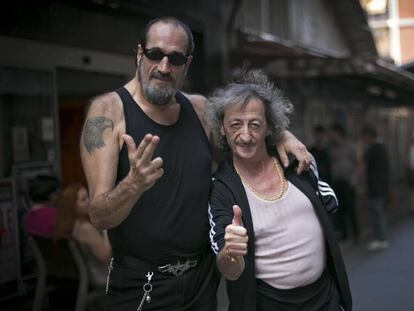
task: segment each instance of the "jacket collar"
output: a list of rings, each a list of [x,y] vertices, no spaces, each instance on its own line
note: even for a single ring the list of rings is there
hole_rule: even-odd
[[[229,158],[222,162],[221,162],[219,166],[215,175],[215,178],[221,179],[224,181],[228,181],[232,180],[233,182],[237,181],[232,178],[234,174],[236,175],[237,179],[241,182],[234,168],[233,161],[231,158]],[[287,167],[283,168],[285,176],[287,177],[293,173],[296,174],[295,170],[298,165],[298,161],[295,158],[291,157],[293,158],[289,158],[289,164]],[[276,154],[271,155],[275,157],[281,162],[279,156],[276,152]]]

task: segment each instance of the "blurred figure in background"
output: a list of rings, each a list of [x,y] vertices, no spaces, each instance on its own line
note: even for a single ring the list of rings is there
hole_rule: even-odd
[[[74,217],[68,218],[66,212],[62,218],[62,210],[59,206],[60,192],[60,185],[58,179],[53,176],[38,176],[28,182],[28,190],[32,203],[32,208],[27,213],[24,218],[24,227],[27,234],[31,236],[30,240],[31,242],[33,254],[39,268],[39,275],[45,278],[45,285],[41,286],[47,295],[50,310],[73,310],[76,297],[77,287],[77,278],[78,274],[76,265],[73,261],[66,239],[71,236],[71,224],[67,232],[61,228],[69,227],[66,225],[71,219],[73,228]],[[62,305],[62,301],[67,302]],[[62,219],[65,226],[62,225]]]
[[[359,235],[359,231],[356,217],[355,204],[355,191],[352,183],[354,175],[356,171],[356,151],[353,145],[348,141],[345,129],[339,123],[334,123],[330,128],[330,139],[329,152],[331,160],[331,170],[332,186],[337,196],[340,207],[337,213],[334,214],[335,228],[337,232],[339,240],[347,240],[349,237],[349,226],[351,228],[353,241],[357,242]]]
[[[362,140],[364,144],[363,164],[365,169],[366,181],[366,188],[368,200],[368,205],[375,236],[373,241],[368,244],[368,250],[382,250],[388,247],[385,210],[389,191],[389,179],[390,174],[389,161],[385,147],[382,143],[378,142],[376,129],[370,125],[365,125],[362,130]]]
[[[58,180],[55,176],[39,175],[28,182],[29,194],[31,202],[31,209],[24,215],[23,224],[26,232],[31,235],[49,238],[53,236],[53,230],[56,220],[57,210],[56,206],[59,194],[59,189],[60,185]]]
[[[329,152],[326,143],[327,137],[326,129],[320,124],[313,127],[313,145],[309,149],[310,153],[314,156],[315,160],[316,161],[320,179],[325,181],[329,183],[331,182],[331,162]]]
[[[53,233],[53,237],[55,240],[60,239],[71,239],[72,237],[74,225],[77,217],[76,207],[75,206],[70,198],[70,192],[69,187],[63,190],[60,197],[59,196],[56,221],[54,227]]]
[[[111,247],[106,230],[101,231],[95,228],[90,221],[89,216],[89,202],[88,193],[85,187],[79,183],[74,183],[65,188],[62,194],[61,206],[62,210],[67,209],[73,210],[76,217],[73,227],[73,237],[79,244],[86,260],[90,274],[91,282],[94,287],[104,287],[106,284],[107,269],[111,256]]]

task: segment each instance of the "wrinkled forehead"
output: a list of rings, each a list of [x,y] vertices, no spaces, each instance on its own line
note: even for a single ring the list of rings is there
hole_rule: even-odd
[[[187,49],[188,45],[188,39],[185,31],[180,25],[173,23],[158,22],[151,26],[147,33],[146,44],[146,48],[158,47],[167,51],[171,50],[178,51],[185,53]]]
[[[263,101],[256,97],[252,97],[246,101],[231,103],[225,108],[223,112],[223,119],[247,117],[256,117],[265,118],[265,107]]]

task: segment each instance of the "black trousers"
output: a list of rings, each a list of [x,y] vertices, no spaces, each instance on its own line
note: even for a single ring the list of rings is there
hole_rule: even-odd
[[[308,285],[292,289],[277,289],[263,281],[258,279],[256,283],[257,295],[257,311],[333,311],[339,311],[343,310],[340,306],[340,299],[338,290],[334,280],[326,269],[318,280]]]
[[[152,289],[150,293],[151,299],[151,303],[144,303],[142,311],[166,310],[173,311],[216,311],[217,305],[217,301],[216,294],[220,278],[216,267],[214,254],[208,254],[198,262],[197,266],[186,271],[181,276],[175,276],[171,274],[159,272],[153,269],[154,274],[151,281]],[[115,260],[113,262],[113,267],[109,277],[108,289],[105,298],[105,310],[112,311],[136,311],[144,294],[143,287],[147,280],[146,274],[149,272],[147,266],[141,268],[134,265],[134,267],[126,267]]]

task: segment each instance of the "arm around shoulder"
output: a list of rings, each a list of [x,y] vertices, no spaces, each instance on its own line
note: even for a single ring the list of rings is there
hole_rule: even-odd
[[[334,191],[328,183],[320,179],[319,178],[319,173],[317,167],[317,163],[314,157],[310,154],[311,161],[309,173],[310,175],[311,181],[321,200],[327,212],[332,213],[337,210],[339,205],[338,200]]]
[[[207,121],[206,115],[208,102],[206,97],[196,94],[184,94],[191,103],[203,127],[208,138],[210,137],[210,128]]]
[[[311,162],[310,154],[307,150],[305,145],[300,141],[289,131],[285,130],[282,135],[281,139],[277,145],[277,150],[282,162],[285,167],[289,165],[288,154],[292,154],[298,160],[299,164],[297,168],[297,173],[300,174],[304,171],[308,170]]]
[[[214,172],[220,162],[224,160],[224,155],[220,149],[219,144],[212,133],[211,127],[207,119],[207,110],[209,103],[206,97],[200,95],[192,94],[194,95],[184,94],[191,102],[202,124],[211,146],[213,159],[212,167]]]

